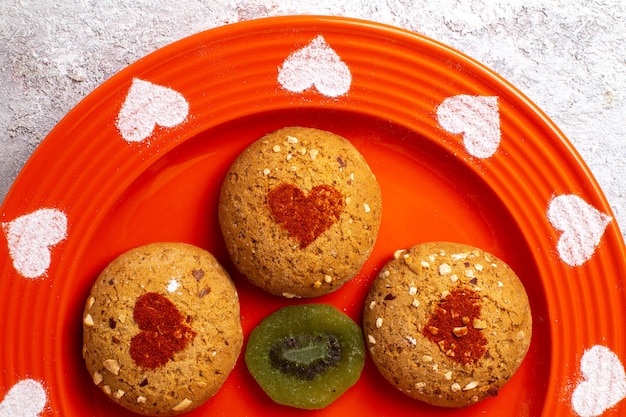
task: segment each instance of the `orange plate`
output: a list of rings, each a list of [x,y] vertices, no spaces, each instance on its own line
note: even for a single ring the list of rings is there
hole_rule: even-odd
[[[528,291],[534,318],[531,348],[523,365],[498,396],[463,410],[443,410],[411,400],[382,380],[369,359],[359,383],[325,410],[300,414],[379,416],[417,415],[500,416],[573,416],[572,393],[581,380],[581,356],[594,345],[606,346],[620,358],[626,358],[626,343],[622,327],[626,301],[623,289],[626,274],[623,239],[614,220],[609,221],[592,256],[579,266],[566,266],[556,248],[561,234],[546,217],[549,204],[557,196],[574,194],[608,217],[612,212],[594,179],[572,147],[548,118],[507,82],[478,63],[445,46],[415,34],[374,23],[341,18],[300,16],[263,19],[225,26],[186,38],[139,60],[103,84],[71,111],[41,144],[16,181],[0,210],[4,233],[0,239],[0,333],[3,339],[0,369],[0,398],[22,379],[33,379],[44,387],[47,401],[41,416],[128,415],[99,392],[84,369],[81,354],[82,309],[90,287],[105,265],[124,250],[154,241],[185,241],[211,250],[231,272],[240,292],[243,325],[246,335],[265,316],[280,306],[300,302],[271,297],[253,288],[232,268],[217,226],[216,204],[219,187],[230,163],[248,144],[269,131],[288,125],[305,125],[329,130],[349,138],[366,157],[383,190],[383,219],[375,251],[358,276],[337,292],[313,301],[334,304],[359,322],[365,293],[371,280],[396,249],[426,241],[449,240],[476,245],[504,259],[518,272]],[[176,90],[190,103],[186,121],[172,127],[159,127],[143,142],[126,142],[116,127],[116,119],[134,78]],[[13,220],[42,208],[56,208],[67,216],[67,238],[51,246],[51,263],[46,273],[34,279],[19,275],[8,250],[8,230]],[[321,35],[351,71],[350,91],[336,97],[324,96],[314,86],[300,93],[290,92],[277,81],[278,70],[288,56]],[[494,155],[484,158],[472,156],[464,146],[462,135],[449,133],[438,124],[437,107],[447,98],[459,95],[498,97],[501,141]],[[273,404],[253,381],[241,360],[219,393],[189,416],[292,415],[295,410]],[[617,416],[623,406],[619,403],[604,414]]]

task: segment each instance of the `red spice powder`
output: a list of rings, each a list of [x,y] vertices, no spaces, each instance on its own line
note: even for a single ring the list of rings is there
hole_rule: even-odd
[[[473,328],[474,320],[480,320],[481,306],[481,299],[479,294],[469,288],[458,288],[451,291],[449,295],[440,301],[422,332],[424,336],[438,345],[442,351],[454,361],[465,364],[474,363],[485,355],[487,341],[481,330]]]
[[[163,295],[156,293],[146,293],[137,299],[134,309],[134,318],[141,331],[131,339],[130,350],[130,356],[138,366],[153,369],[163,366],[169,361],[173,359],[174,354],[181,351],[192,341],[196,334],[193,330],[184,323],[184,318],[175,305]]]
[[[330,185],[319,185],[312,188],[308,197],[300,189],[290,184],[284,183],[269,191],[267,198],[270,211],[275,221],[287,230],[289,234],[300,242],[300,248],[304,249],[338,220],[344,209],[345,203],[342,194]]]

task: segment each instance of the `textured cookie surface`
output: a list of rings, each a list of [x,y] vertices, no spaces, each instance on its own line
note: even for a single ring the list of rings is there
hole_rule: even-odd
[[[147,415],[176,415],[196,408],[217,392],[233,368],[240,353],[243,338],[240,320],[238,295],[230,277],[209,252],[191,245],[179,243],[154,243],[128,251],[111,262],[100,275],[93,286],[84,310],[83,321],[83,353],[87,368],[95,384],[114,401],[137,413]]]
[[[274,294],[289,297],[314,297],[334,291],[356,275],[372,251],[379,229],[381,214],[381,192],[375,177],[361,154],[347,139],[326,131],[300,127],[289,127],[270,133],[250,145],[233,163],[222,185],[219,202],[219,219],[226,245],[236,266],[254,284]]]
[[[394,257],[382,270],[371,286],[365,303],[363,327],[367,345],[376,366],[386,379],[407,395],[434,405],[446,407],[464,407],[495,395],[517,370],[527,353],[531,341],[532,319],[527,295],[519,278],[506,264],[494,256],[474,247],[455,243],[433,242],[415,246],[405,251],[397,251]]]

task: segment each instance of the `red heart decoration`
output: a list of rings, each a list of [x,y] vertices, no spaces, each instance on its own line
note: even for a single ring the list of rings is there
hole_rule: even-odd
[[[134,318],[141,331],[131,339],[130,350],[130,355],[138,366],[153,369],[163,366],[169,361],[173,359],[174,354],[181,351],[192,341],[196,334],[185,322],[184,318],[177,308],[169,299],[158,293],[146,293],[137,299],[134,309]]]
[[[487,342],[480,327],[475,321],[480,321],[481,305],[481,298],[479,294],[468,288],[455,288],[446,297],[441,300],[422,332],[427,338],[438,344],[441,350],[454,361],[464,364],[473,363],[479,360],[486,352],[486,346]]]
[[[300,248],[304,249],[338,220],[344,209],[345,203],[342,194],[330,185],[320,185],[313,187],[309,195],[305,196],[299,188],[289,184],[282,184],[269,191],[267,198],[271,214],[276,222],[289,232],[289,234],[300,242]]]

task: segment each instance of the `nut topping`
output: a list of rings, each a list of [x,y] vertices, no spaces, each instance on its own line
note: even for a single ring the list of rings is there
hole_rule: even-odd
[[[458,337],[462,337],[467,335],[468,334],[468,330],[467,326],[462,326],[464,327],[457,327],[453,328],[453,334]]]
[[[103,380],[103,378],[102,374],[96,371],[93,375],[93,381],[95,385],[99,385]]]
[[[473,327],[478,330],[483,330],[487,328],[487,323],[485,320],[477,319],[475,318],[473,322]]]
[[[478,386],[478,382],[476,381],[471,381],[464,387],[463,388],[464,391],[472,390]]]
[[[186,398],[183,400],[173,407],[172,406],[172,411],[176,411],[176,412],[185,410],[187,408],[191,405],[192,401]]]
[[[94,322],[92,316],[89,314],[87,314],[84,319],[84,324],[88,326],[93,326],[94,324]]]
[[[438,270],[439,274],[443,276],[450,274],[452,272],[452,268],[446,263],[443,263],[439,265]]]
[[[118,375],[120,370],[120,366],[117,360],[113,359],[108,359],[103,362],[103,364],[104,368],[108,370],[110,372],[115,375]]]
[[[405,252],[405,250],[403,249],[399,249],[394,252],[393,258],[395,259],[399,259]]]

